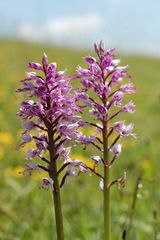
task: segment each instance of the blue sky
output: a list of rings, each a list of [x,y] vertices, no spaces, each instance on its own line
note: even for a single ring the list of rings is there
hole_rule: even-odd
[[[93,45],[93,43],[102,39],[109,46],[115,46],[121,51],[150,55],[155,55],[160,56],[160,0],[149,1],[151,0],[83,0],[79,1],[73,0],[61,0],[57,1],[53,0],[29,0],[25,1],[19,0],[6,0],[4,1],[0,1],[0,22],[1,20],[0,36],[5,37],[13,37],[20,38],[27,41],[40,42],[47,42],[47,43],[78,48],[87,48]]]

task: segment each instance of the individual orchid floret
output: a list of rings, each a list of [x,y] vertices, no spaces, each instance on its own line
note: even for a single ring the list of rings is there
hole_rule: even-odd
[[[72,123],[67,125],[68,124],[61,124],[59,127],[59,132],[68,139],[71,140],[71,139],[74,140],[78,140],[80,134],[82,134],[78,131],[79,125],[77,121],[76,123]]]
[[[33,158],[38,155],[38,151],[32,148],[29,148],[28,150],[26,159],[31,160]]]
[[[91,72],[89,71],[91,70],[85,69],[79,66],[77,69],[78,73],[82,76],[85,77],[90,76]]]
[[[71,150],[71,147],[64,148],[64,147],[62,144],[58,149],[58,153],[60,157],[61,157],[66,161],[68,161],[69,157],[69,154]]]
[[[94,163],[96,167],[102,160],[103,159],[99,156],[91,156],[91,159]]]
[[[118,132],[121,132],[121,130],[124,126],[125,122],[123,119],[123,121],[119,121],[114,123],[111,127],[112,129]]]
[[[119,156],[122,150],[122,145],[120,144],[115,144],[111,149],[111,150],[116,156],[117,158]]]
[[[27,175],[31,175],[33,171],[37,170],[38,168],[38,164],[35,163],[35,162],[31,162],[26,164],[26,169],[21,172],[19,172],[20,174]]]
[[[69,160],[65,162],[64,168],[67,167],[67,170],[65,174],[62,179],[60,186],[61,187],[63,186],[66,180],[69,176],[73,177],[78,176],[81,172],[84,173],[88,171],[88,166],[79,160],[74,160],[70,158],[67,159]],[[60,170],[61,172],[61,169]]]
[[[125,123],[125,121],[119,121],[112,125],[112,129],[118,132],[121,137],[125,137],[130,136],[130,135],[134,137],[136,136],[133,132],[134,125],[135,124],[131,123],[130,124],[126,126]]]
[[[67,172],[68,175],[71,176],[77,176],[78,175],[78,171],[76,167],[74,166],[69,166]]]
[[[113,96],[113,102],[114,106],[120,106],[121,105],[121,101],[122,101],[124,95],[123,92],[120,91],[116,92]]]
[[[84,147],[85,147],[90,144],[94,144],[95,140],[96,142],[96,137],[94,136],[87,136],[84,135],[80,136],[78,140],[80,144],[84,145]]]
[[[89,65],[92,64],[96,63],[96,59],[94,57],[90,56],[86,56],[85,58],[84,56],[84,59]]]
[[[46,152],[48,147],[48,142],[46,140],[40,139],[36,139],[35,137],[36,148],[37,146],[37,151],[39,154],[43,151]]]
[[[131,78],[130,75],[129,76],[126,72],[126,69],[124,69],[126,68],[122,69],[117,66],[115,67],[114,67],[110,74],[111,79],[110,83],[110,87],[113,87],[118,85],[123,79],[124,78],[129,79]]]
[[[33,170],[37,169],[38,168],[38,164],[34,163],[36,162],[30,162],[32,163],[27,163],[26,165],[28,169]]]
[[[101,161],[102,160],[100,156],[92,156],[91,159],[97,163]]]
[[[119,90],[122,92],[132,94],[136,93],[136,90],[134,86],[133,87],[133,83],[129,82],[126,84],[121,86]]]
[[[36,72],[26,72],[26,76],[27,80],[36,80],[37,79],[37,75]]]
[[[87,90],[93,87],[94,85],[92,81],[91,80],[83,79],[82,78],[81,83],[83,86],[85,90]]]
[[[48,188],[51,187],[53,184],[53,180],[50,178],[43,178],[42,181],[42,189],[46,190],[50,189]]]
[[[131,100],[130,102],[122,107],[121,111],[123,112],[134,113],[135,111],[135,105]]]
[[[42,65],[38,63],[32,62],[31,61],[28,65],[28,69],[29,68],[37,70],[43,70],[42,67]]]
[[[35,126],[34,122],[32,121],[28,121],[30,122],[26,122],[22,123],[23,128],[29,131],[33,129]]]
[[[21,139],[25,142],[28,143],[26,142],[31,142],[33,139],[32,135],[28,133],[24,133],[21,135]]]
[[[120,135],[123,137],[131,136],[135,138],[136,138],[136,134],[133,133],[134,124],[132,123],[131,123],[127,126],[123,125],[122,129],[121,127]]]
[[[26,82],[25,80],[21,80],[22,85],[23,83],[23,88],[21,88],[17,89],[17,92],[31,91],[34,91],[35,89],[35,85],[31,82]]]
[[[89,110],[89,114],[92,116],[96,116],[98,120],[99,119],[101,118],[101,116],[105,116],[107,112],[107,108],[99,104],[97,104]]]

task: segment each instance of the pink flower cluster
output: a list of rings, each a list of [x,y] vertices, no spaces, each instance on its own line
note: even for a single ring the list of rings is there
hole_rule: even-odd
[[[78,160],[73,160],[68,156],[74,143],[86,146],[91,144],[100,151],[100,156],[92,156],[91,159],[96,165],[101,162],[104,164],[103,153],[104,149],[103,140],[98,136],[85,136],[78,129],[86,125],[97,128],[97,133],[103,135],[104,127],[106,128],[107,146],[108,150],[114,155],[110,162],[110,167],[122,151],[122,138],[129,136],[135,137],[133,131],[134,124],[126,125],[124,120],[119,121],[115,121],[116,117],[123,113],[134,113],[135,109],[135,104],[131,101],[124,103],[124,98],[125,94],[134,94],[136,91],[131,81],[131,77],[127,72],[127,66],[119,66],[120,60],[114,58],[115,49],[110,49],[106,51],[102,42],[100,44],[95,46],[95,52],[98,57],[86,56],[84,59],[88,66],[85,69],[78,65],[76,79],[80,79],[82,89],[74,88],[69,84],[71,78],[66,75],[66,71],[58,71],[56,63],[48,63],[47,55],[43,55],[42,64],[30,62],[29,67],[37,72],[27,72],[25,80],[21,80],[23,87],[18,89],[17,92],[25,92],[28,100],[22,102],[21,107],[17,115],[22,118],[22,124],[24,131],[21,136],[22,141],[19,146],[22,147],[29,142],[34,141],[35,148],[29,148],[27,158],[30,162],[26,164],[27,168],[25,171],[30,172],[35,169],[40,168],[48,172],[50,177],[53,169],[53,162],[59,158],[64,160],[63,164],[58,171],[58,174],[67,168],[61,183],[62,187],[67,176],[75,176],[80,172],[92,171],[103,180],[103,177],[97,172]],[[81,119],[84,108],[88,108],[90,117],[94,121],[87,121]],[[44,179],[42,184],[43,188],[47,188],[52,181],[49,179]],[[45,154],[48,152],[54,152],[54,159],[46,159]],[[111,142],[110,138],[111,134],[115,136],[115,140]],[[32,162],[32,158],[37,158],[36,162]],[[80,102],[84,104],[77,104]]]
[[[26,94],[27,100],[22,102],[20,109],[17,115],[21,117],[24,130],[21,136],[21,140],[20,147],[22,147],[28,143],[33,141],[35,146],[34,148],[29,148],[27,158],[29,161],[26,165],[27,169],[23,173],[29,172],[30,174],[34,169],[40,168],[48,172],[50,176],[53,167],[52,162],[57,160],[59,157],[64,159],[64,162],[68,168],[67,175],[75,175],[72,173],[73,167],[76,172],[82,170],[82,163],[75,164],[72,159],[69,158],[71,147],[64,147],[71,141],[78,142],[79,138],[82,137],[82,133],[78,129],[84,123],[80,119],[79,114],[83,109],[77,102],[80,98],[77,91],[69,83],[71,78],[66,75],[66,71],[57,71],[57,67],[56,63],[52,63],[48,64],[48,59],[45,53],[42,60],[42,64],[36,63],[29,63],[29,68],[36,70],[36,72],[26,72],[26,79],[19,81],[23,84],[22,88],[17,89],[17,92],[22,92]],[[51,151],[53,147],[54,155],[54,159],[49,160],[45,158],[46,153]],[[48,187],[50,181],[45,179],[43,182],[43,189],[46,182],[46,187]],[[38,75],[37,71],[42,73]],[[32,160],[36,158],[35,162]]]
[[[135,105],[131,100],[127,103],[124,102],[124,98],[125,94],[134,94],[136,90],[131,81],[131,76],[127,72],[128,66],[119,66],[120,60],[114,58],[115,49],[110,49],[106,51],[102,42],[98,45],[95,44],[95,52],[98,57],[88,56],[84,57],[84,59],[87,64],[87,68],[83,68],[80,66],[78,66],[77,71],[77,78],[81,79],[82,90],[86,95],[90,102],[86,106],[88,106],[89,114],[92,119],[91,125],[96,127],[100,134],[100,138],[96,137],[99,141],[97,147],[100,151],[100,156],[95,158],[98,159],[98,163],[102,162],[105,166],[105,160],[102,156],[104,151],[103,134],[106,133],[107,143],[107,151],[113,154],[112,158],[109,162],[109,167],[111,167],[113,163],[120,154],[122,150],[122,139],[128,136],[137,137],[133,132],[134,123],[127,125],[126,126],[125,121],[115,121],[116,117],[123,113],[131,113],[131,114],[135,112]],[[114,140],[110,140],[114,137]],[[103,176],[101,181],[103,181]],[[93,160],[93,156],[91,159]]]

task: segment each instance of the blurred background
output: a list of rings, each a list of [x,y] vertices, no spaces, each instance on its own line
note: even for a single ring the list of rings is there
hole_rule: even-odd
[[[14,0],[0,1],[0,105],[0,167],[1,171],[0,178],[0,239],[5,240],[38,240],[56,239],[54,231],[54,222],[52,211],[52,202],[50,190],[45,192],[40,189],[43,173],[36,173],[29,177],[24,177],[18,173],[24,168],[25,150],[17,152],[15,147],[18,145],[21,128],[19,120],[15,115],[18,110],[19,103],[22,98],[14,92],[19,85],[19,80],[24,78],[28,62],[33,61],[40,62],[44,51],[49,55],[49,61],[56,61],[60,69],[68,69],[69,74],[73,74],[77,65],[83,65],[82,56],[92,53],[93,43],[103,40],[107,48],[116,47],[117,51],[117,57],[121,59],[123,64],[130,64],[129,72],[137,89],[137,93],[133,100],[137,106],[136,114],[129,116],[125,116],[127,122],[135,122],[135,131],[139,136],[138,140],[128,139],[124,142],[124,149],[122,154],[112,170],[112,179],[119,177],[126,171],[128,178],[126,186],[122,191],[113,186],[112,193],[112,217],[113,239],[120,239],[127,222],[134,200],[134,196],[137,195],[131,232],[128,239],[145,240],[160,239],[160,192],[159,188],[160,178],[159,164],[160,158],[160,126],[159,122],[160,116],[160,33],[159,29],[160,25],[159,11],[160,7],[160,1],[133,0],[86,0],[76,1],[70,0],[54,1],[30,0],[26,1]],[[63,210],[66,239],[83,240],[98,240],[103,238],[102,226],[103,222],[102,211],[102,194],[99,188],[99,180],[87,175],[77,178],[69,179],[62,192]],[[87,154],[78,151],[73,153],[75,157],[87,162]],[[137,189],[137,179],[140,175],[141,183]]]

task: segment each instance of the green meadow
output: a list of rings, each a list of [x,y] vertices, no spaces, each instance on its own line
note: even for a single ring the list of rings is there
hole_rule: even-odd
[[[15,93],[16,88],[20,86],[19,80],[24,78],[28,62],[33,61],[40,62],[44,50],[47,54],[50,62],[57,62],[59,70],[69,69],[69,74],[73,74],[77,65],[83,65],[83,56],[89,54],[88,52],[39,45],[29,44],[17,41],[0,40],[0,155],[0,240],[56,240],[55,228],[53,211],[52,196],[50,191],[45,191],[41,189],[41,180],[44,175],[42,172],[35,173],[31,176],[23,176],[18,173],[24,168],[25,160],[25,149],[17,152],[16,148],[19,143],[19,135],[21,131],[21,126],[18,118],[15,116],[22,98],[19,94]],[[160,59],[142,56],[130,56],[117,53],[117,57],[122,59],[122,65],[127,64],[130,66],[128,70],[137,89],[135,96],[128,96],[136,103],[137,109],[135,114],[128,116],[124,114],[122,117],[127,123],[131,122],[135,123],[135,132],[139,135],[137,140],[131,138],[125,139],[122,153],[114,165],[111,171],[111,175],[112,181],[121,176],[125,170],[127,173],[127,182],[124,189],[119,189],[116,185],[112,187],[111,194],[112,218],[112,239],[117,240],[121,239],[122,233],[128,223],[135,193],[137,178],[141,176],[141,183],[137,192],[136,202],[132,222],[127,240],[156,240],[160,239]],[[65,240],[101,240],[103,235],[103,217],[102,210],[103,206],[102,193],[99,187],[99,179],[89,174],[82,174],[78,177],[69,178],[62,190],[62,203],[64,222]],[[74,151],[74,157],[87,161],[88,156],[83,150],[78,152]],[[74,85],[79,84],[74,81]]]

